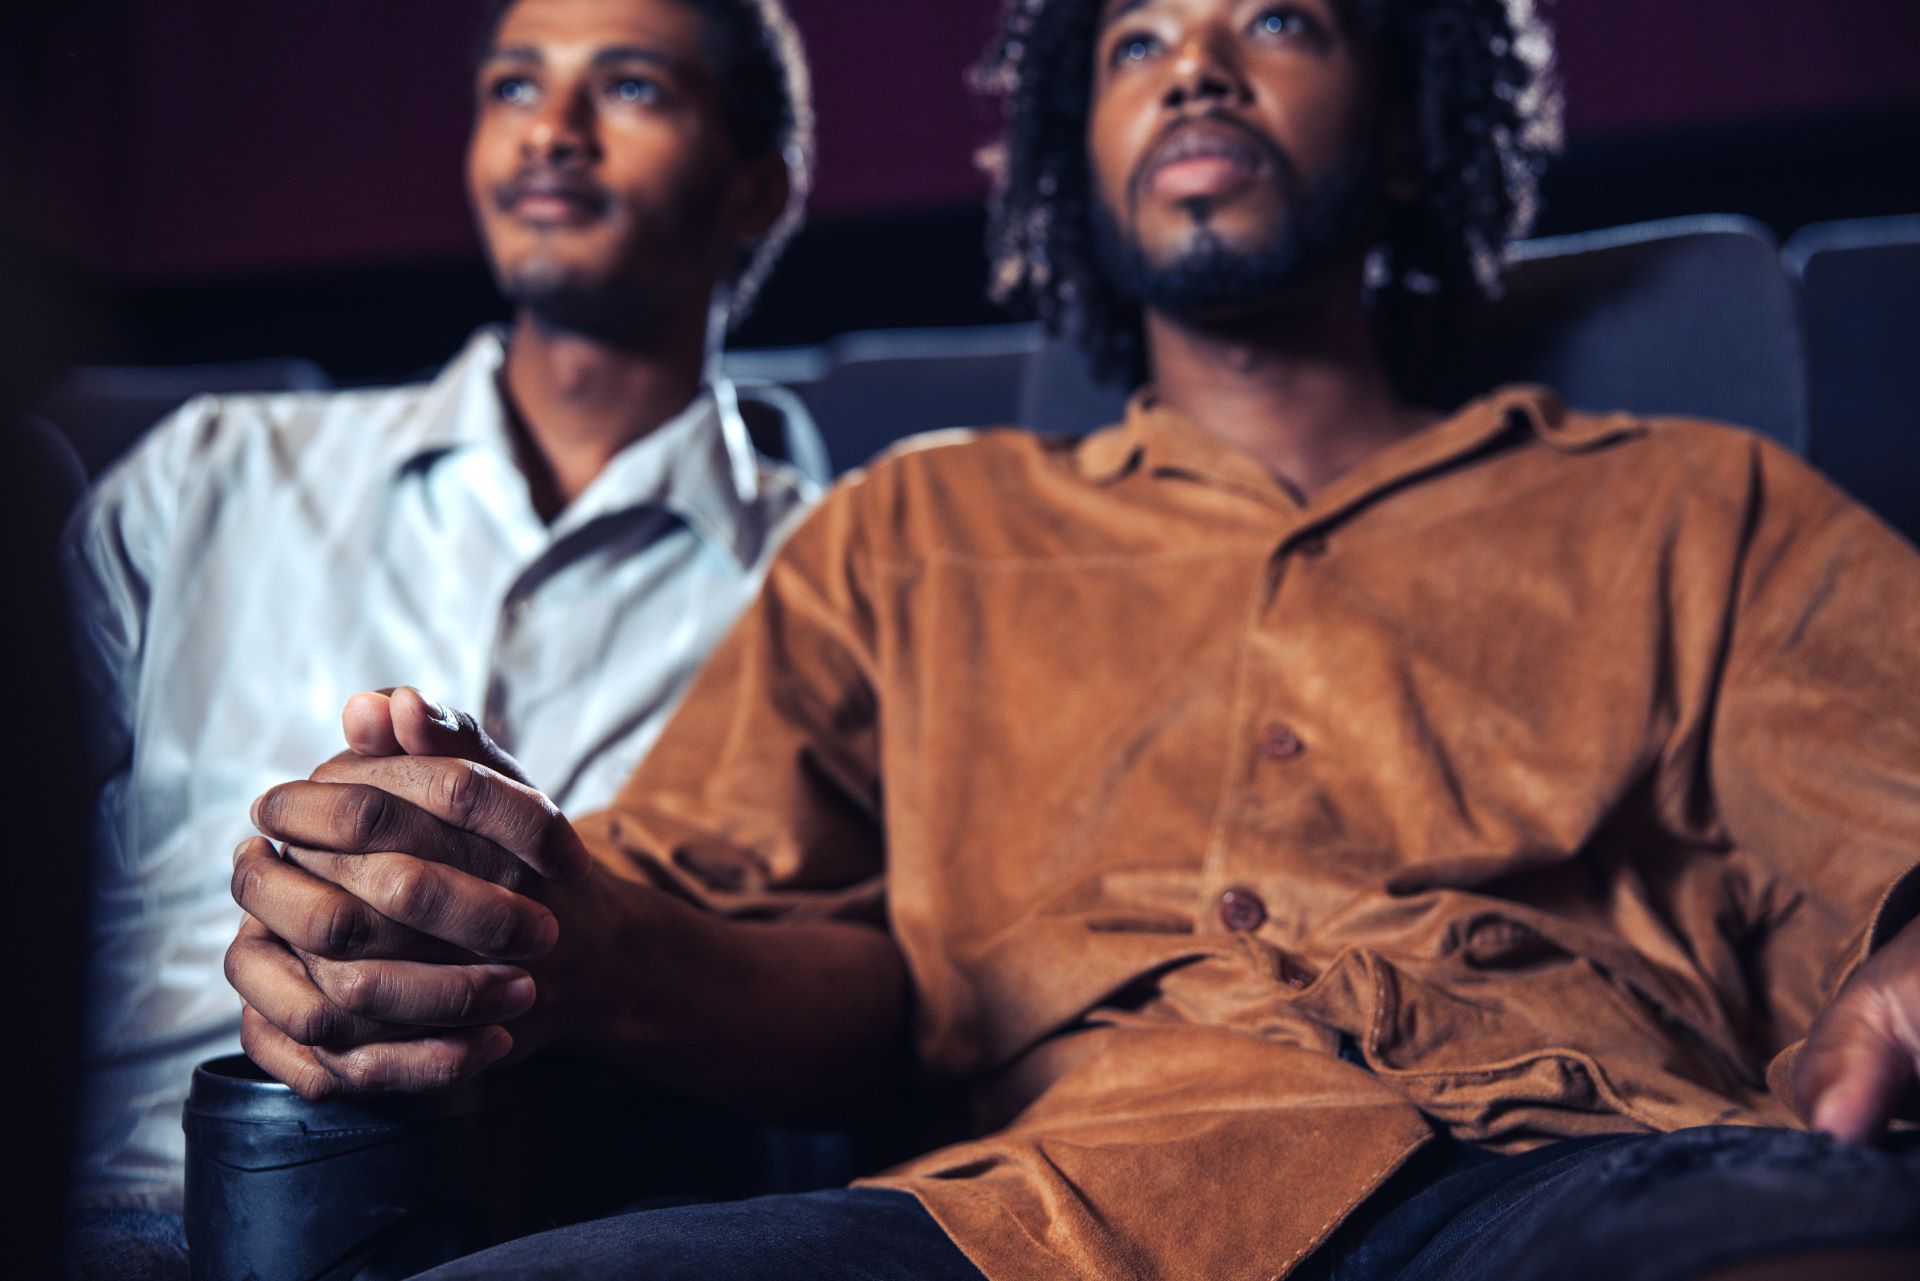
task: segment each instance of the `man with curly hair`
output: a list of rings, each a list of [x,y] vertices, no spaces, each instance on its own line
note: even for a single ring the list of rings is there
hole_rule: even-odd
[[[1547,37],[1524,0],[1016,0],[984,79],[1009,109],[994,223],[999,285],[1143,380],[1124,423],[1068,443],[1007,431],[921,442],[843,485],[797,534],[661,742],[609,811],[570,824],[467,719],[408,695],[351,707],[353,756],[263,796],[254,815],[268,837],[239,851],[236,892],[263,932],[233,952],[254,1056],[306,1095],[439,1086],[558,1039],[617,1058],[658,1081],[790,1115],[869,1115],[915,1086],[959,1100],[959,1135],[850,1190],[642,1214],[530,1239],[433,1276],[1170,1278],[1566,1278],[1911,1276],[1920,1237],[1920,1157],[1910,1136],[1885,1139],[1920,1059],[1920,556],[1792,457],[1745,433],[1709,424],[1574,413],[1541,388],[1508,388],[1450,410],[1421,403],[1423,341],[1462,297],[1492,282],[1556,134]],[[539,988],[524,1018],[482,980],[498,972]]]

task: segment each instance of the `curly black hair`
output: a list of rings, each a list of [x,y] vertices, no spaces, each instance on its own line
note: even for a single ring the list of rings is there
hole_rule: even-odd
[[[704,18],[708,56],[722,84],[729,138],[741,157],[756,157],[774,151],[786,158],[793,190],[787,208],[734,277],[728,301],[729,322],[737,327],[786,247],[801,226],[815,165],[815,127],[810,74],[800,37],[781,0],[680,0]],[[519,0],[487,0],[478,58],[492,51],[501,22]]]
[[[1462,301],[1496,292],[1509,245],[1529,232],[1538,212],[1539,175],[1561,144],[1561,103],[1553,72],[1553,38],[1530,0],[1335,0],[1341,19],[1377,50],[1388,101],[1412,111],[1423,194],[1416,203],[1390,205],[1380,243],[1369,257],[1369,294],[1375,328],[1398,383],[1416,386],[1421,343]],[[1008,0],[995,40],[974,75],[976,89],[1001,102],[1005,135],[985,156],[994,180],[988,231],[992,297],[1077,337],[1106,376],[1146,377],[1139,314],[1106,280],[1099,260],[1086,141],[1100,0]]]

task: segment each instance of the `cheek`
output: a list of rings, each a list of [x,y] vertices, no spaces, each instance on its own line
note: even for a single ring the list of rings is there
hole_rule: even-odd
[[[1110,89],[1099,95],[1088,116],[1087,149],[1094,188],[1112,209],[1124,210],[1133,166],[1143,146],[1145,130],[1133,122],[1138,113],[1128,111],[1124,92]]]
[[[487,216],[491,203],[489,193],[495,185],[511,176],[511,169],[502,174],[499,161],[502,148],[497,134],[482,124],[477,126],[470,138],[465,160],[465,180],[468,194],[481,216]]]

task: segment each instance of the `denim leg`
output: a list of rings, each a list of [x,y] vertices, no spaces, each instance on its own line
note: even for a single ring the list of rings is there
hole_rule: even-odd
[[[984,1281],[981,1275],[912,1196],[874,1189],[840,1190],[636,1212],[533,1236],[470,1256],[424,1274],[418,1281],[477,1281],[494,1278],[579,1278],[583,1281],[764,1281]]]
[[[1920,1243],[1920,1141],[1909,1135],[1882,1149],[1843,1144],[1802,1131],[1745,1127],[1714,1127],[1661,1135],[1627,1135],[1566,1142],[1445,1176],[1363,1230],[1337,1238],[1332,1253],[1334,1281],[1674,1281],[1743,1259],[1837,1248]]]
[[[183,1221],[177,1214],[133,1208],[91,1208],[77,1211],[71,1220],[65,1272],[70,1281],[187,1281],[189,1268]]]

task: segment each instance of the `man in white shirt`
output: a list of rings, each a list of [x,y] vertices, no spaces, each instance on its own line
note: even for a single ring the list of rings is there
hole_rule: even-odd
[[[220,959],[237,926],[225,853],[245,836],[248,799],[339,748],[338,708],[355,689],[411,684],[486,713],[487,727],[575,809],[604,803],[642,756],[686,682],[750,596],[767,553],[813,493],[801,475],[754,452],[730,385],[710,372],[726,323],[739,317],[798,221],[812,155],[807,76],[797,41],[778,0],[498,0],[477,74],[477,117],[468,152],[468,188],[498,281],[516,313],[509,332],[482,331],[431,384],[388,391],[196,399],[160,426],[88,497],[66,537],[86,676],[99,701],[102,787],[95,822],[93,966],[77,1184],[81,1261],[133,1245],[156,1275],[183,1268],[178,1235],[183,1149],[180,1112],[195,1063],[239,1048],[240,1004],[222,976]]]

